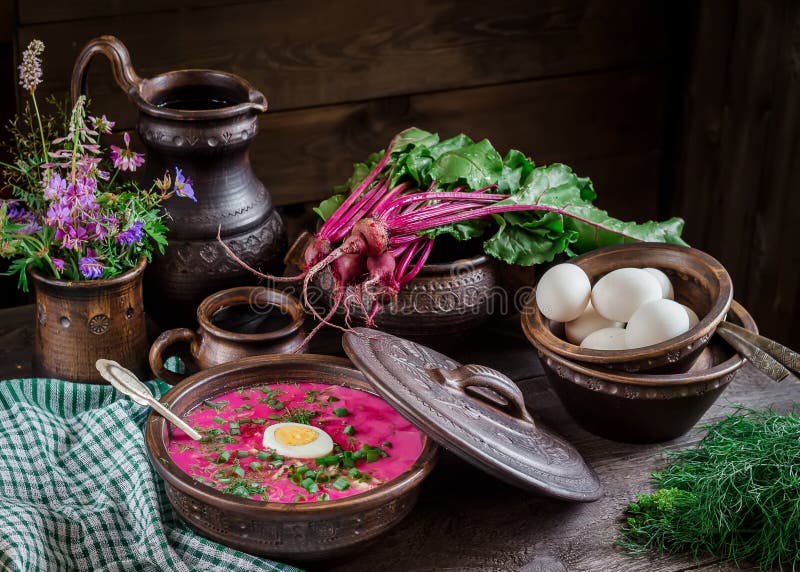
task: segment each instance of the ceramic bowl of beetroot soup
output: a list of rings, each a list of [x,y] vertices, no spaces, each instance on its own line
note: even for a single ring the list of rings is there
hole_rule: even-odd
[[[339,557],[363,547],[397,524],[414,507],[421,483],[431,471],[438,457],[437,446],[376,394],[367,380],[345,359],[315,355],[270,355],[253,357],[207,369],[185,379],[163,396],[162,401],[204,436],[198,443],[154,413],[150,415],[144,432],[151,461],[164,480],[168,499],[179,515],[200,534],[231,547],[255,554],[299,562],[310,562]]]

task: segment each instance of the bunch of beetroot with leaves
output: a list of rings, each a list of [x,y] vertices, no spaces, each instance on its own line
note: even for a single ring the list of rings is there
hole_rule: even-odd
[[[429,256],[436,238],[447,234],[458,240],[484,238],[483,248],[488,255],[508,263],[528,266],[550,261],[563,251],[571,256],[606,245],[642,241],[684,244],[680,238],[683,222],[680,218],[641,224],[616,220],[592,204],[596,196],[590,180],[576,176],[569,167],[560,164],[538,167],[520,151],[512,150],[503,158],[487,140],[475,142],[464,134],[442,141],[437,134],[411,127],[395,136],[385,151],[371,155],[365,163],[355,164],[353,175],[315,210],[324,221],[305,252],[303,273],[293,279],[304,280],[304,299],[308,306],[307,288],[314,276],[327,267],[332,272],[336,286],[333,308],[324,322],[334,313],[347,293],[354,296],[370,323],[379,309],[419,273]]]

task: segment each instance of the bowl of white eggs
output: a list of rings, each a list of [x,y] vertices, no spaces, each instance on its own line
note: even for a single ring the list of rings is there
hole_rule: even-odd
[[[633,443],[657,443],[671,440],[686,433],[695,425],[731,382],[745,363],[745,359],[718,336],[714,336],[688,371],[677,373],[624,372],[584,364],[566,359],[536,344],[548,381],[566,410],[579,424],[592,433],[611,440]],[[733,300],[727,320],[754,333],[758,332],[756,325],[749,313]]]
[[[602,248],[580,256],[567,263],[555,265],[542,275],[522,315],[523,330],[534,344],[569,360],[624,372],[674,373],[688,370],[700,354],[729,310],[733,297],[732,281],[724,267],[710,255],[690,247],[656,243],[637,243]]]

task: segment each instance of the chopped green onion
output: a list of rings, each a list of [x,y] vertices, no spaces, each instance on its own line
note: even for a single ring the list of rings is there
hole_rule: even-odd
[[[283,460],[281,459],[277,459],[273,461],[272,460],[271,464],[274,468],[278,468],[282,466],[283,464]]]
[[[340,401],[341,400],[337,397],[333,396],[328,396],[327,401],[331,403]]]
[[[323,494],[319,495],[317,500],[324,501],[330,500],[330,495],[329,497],[328,493],[321,493]]]
[[[358,469],[354,468],[351,468],[348,472],[349,475],[354,478],[358,478],[361,474],[361,473]]]
[[[386,441],[381,444],[381,447],[386,448],[392,448],[393,446],[391,442],[387,441]]]
[[[224,425],[226,423],[225,419],[222,418],[218,416],[215,416],[213,419],[216,423],[220,425]]]
[[[377,461],[380,457],[380,453],[377,450],[373,449],[366,452],[366,458],[367,462],[373,462]]]
[[[232,472],[238,476],[242,478],[244,478],[245,474],[245,472],[243,468],[239,466],[235,467],[234,467]]]
[[[245,458],[249,456],[251,454],[247,451],[243,450],[238,450],[237,452],[237,456],[240,458]]]
[[[349,482],[345,479],[340,477],[338,477],[335,482],[334,480],[333,487],[340,491],[343,491],[349,488],[350,486]]]
[[[222,477],[217,479],[220,484],[228,484],[232,482],[232,478],[228,477]]]
[[[271,414],[268,416],[270,420],[278,420],[282,419],[282,416],[275,414]]]
[[[249,468],[254,471],[259,471],[263,468],[262,464],[256,461],[249,463]]]
[[[347,435],[352,435],[355,433],[355,429],[353,425],[348,425],[343,429],[343,433]]]
[[[341,407],[342,408],[337,408],[333,410],[333,412],[337,417],[341,417],[348,416],[349,412],[347,408]]]
[[[230,451],[225,450],[227,451],[222,451],[217,458],[218,462],[227,462],[230,458],[231,454]]]
[[[257,458],[261,460],[268,461],[272,458],[272,455],[264,451],[259,451],[256,455]]]

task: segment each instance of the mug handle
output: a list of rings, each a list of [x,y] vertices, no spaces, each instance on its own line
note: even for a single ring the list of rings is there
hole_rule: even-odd
[[[451,370],[440,368],[432,371],[443,383],[458,390],[463,391],[469,387],[487,388],[493,391],[506,401],[506,405],[502,407],[512,416],[533,425],[535,422],[525,406],[523,395],[520,390],[513,381],[499,371],[486,366],[474,364],[466,364]],[[472,393],[478,398],[496,408],[499,406],[495,403],[489,403],[488,399],[477,393]]]
[[[194,331],[184,328],[178,328],[163,332],[155,341],[151,347],[149,354],[149,360],[150,366],[155,376],[171,385],[175,385],[184,379],[188,375],[173,372],[165,368],[165,359],[171,355],[166,352],[173,345],[180,342],[185,342],[189,343],[192,350],[199,342],[199,335]]]
[[[70,89],[71,101],[73,105],[81,95],[87,95],[87,81],[89,65],[93,57],[97,54],[103,54],[110,60],[115,81],[126,94],[130,95],[132,91],[138,91],[142,80],[136,73],[132,66],[129,52],[123,43],[116,36],[106,35],[91,39],[85,46],[76,59],[72,72]]]

